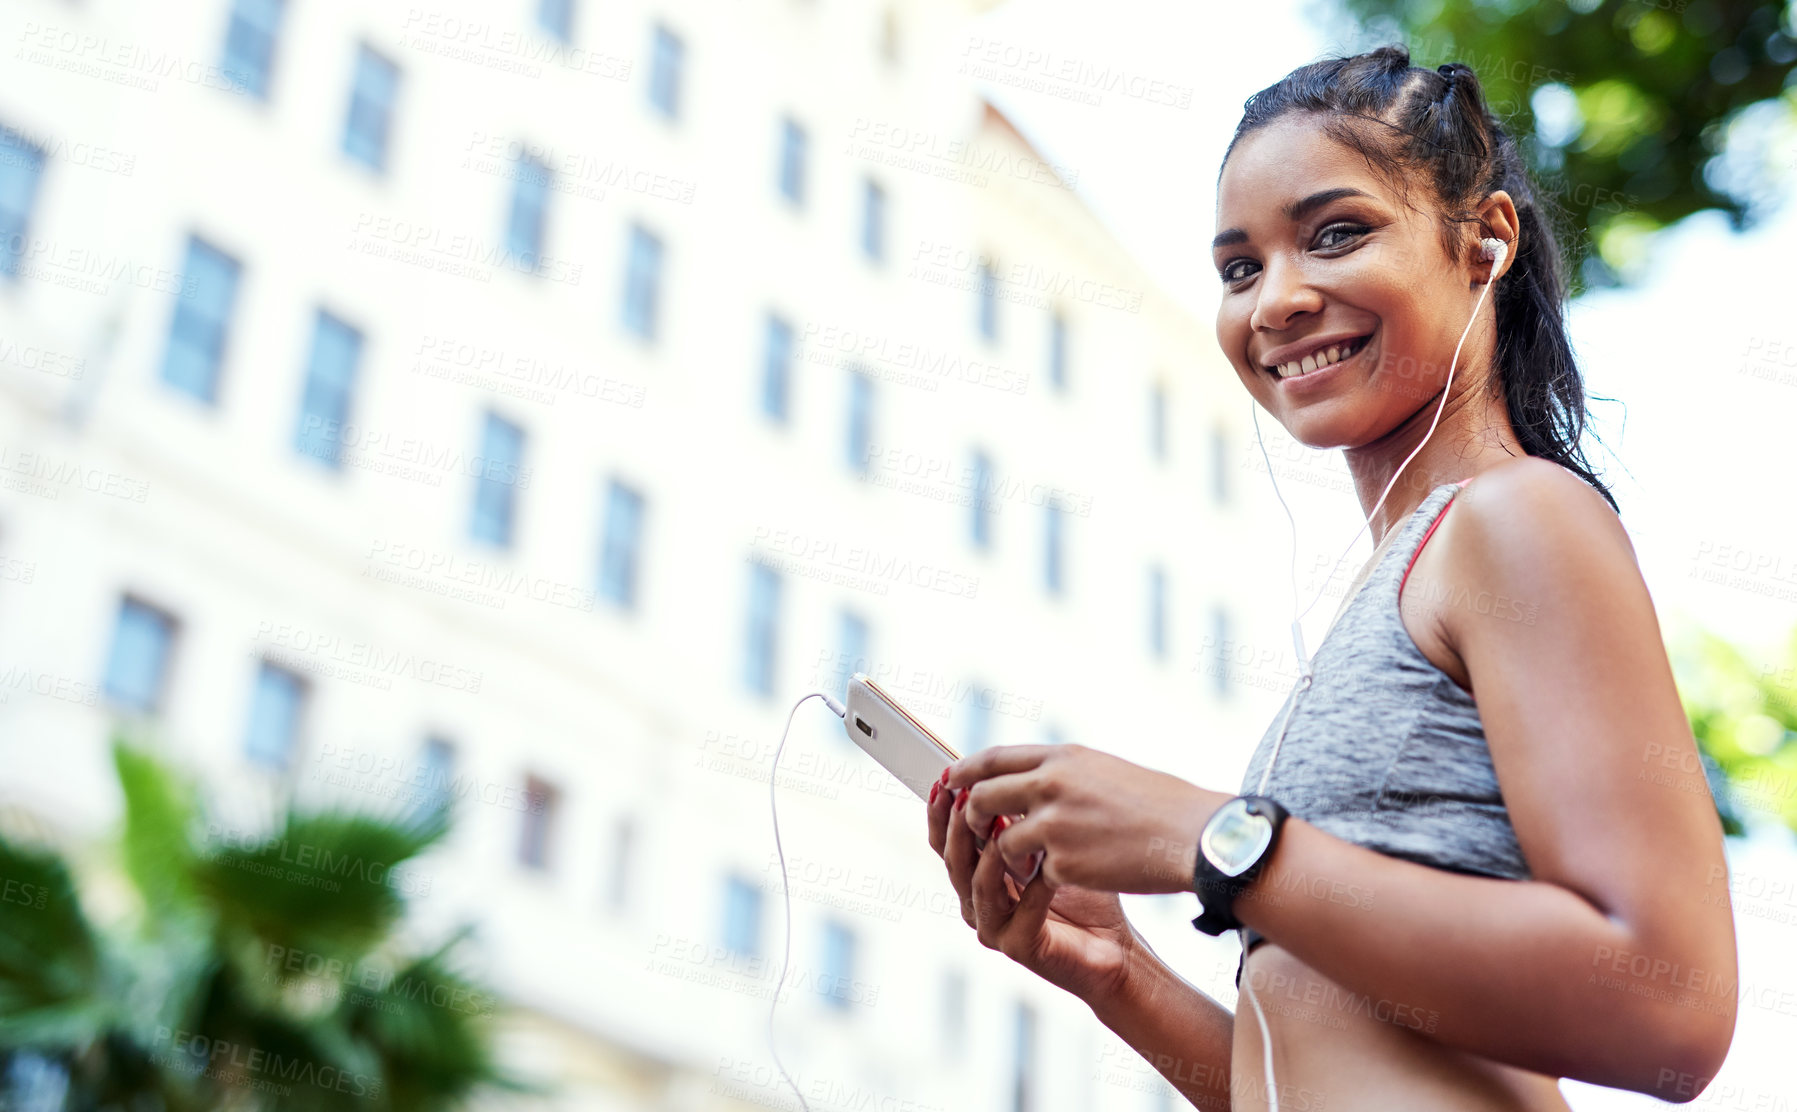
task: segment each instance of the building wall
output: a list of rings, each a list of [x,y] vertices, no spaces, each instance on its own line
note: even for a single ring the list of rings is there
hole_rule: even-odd
[[[1229,790],[1275,695],[1211,678],[1219,640],[1258,621],[1243,584],[1245,407],[1209,330],[1155,290],[1077,199],[1075,173],[1039,152],[943,60],[981,4],[895,3],[895,58],[882,54],[883,8],[873,3],[577,3],[572,51],[555,53],[528,4],[288,2],[266,100],[232,90],[217,70],[229,6],[26,1],[0,16],[20,55],[0,70],[0,123],[47,152],[15,281],[0,281],[1,554],[19,573],[0,585],[0,722],[6,798],[75,839],[102,831],[115,813],[104,742],[122,720],[200,771],[244,825],[285,785],[311,799],[396,808],[418,797],[426,737],[454,745],[457,830],[421,870],[426,928],[474,920],[487,974],[507,997],[512,1057],[565,1086],[549,1103],[572,1108],[716,1108],[787,1101],[764,1041],[785,916],[768,811],[768,768],[793,698],[865,669],[964,746],[987,705],[990,744],[1078,741]],[[921,1108],[1011,1108],[1017,1003],[1036,1009],[1032,1109],[1154,1107],[1155,1075],[1102,1049],[1091,1013],[976,944],[924,839],[921,809],[808,702],[781,756],[780,829],[792,881],[792,972],[780,1016],[782,1053],[818,1107],[879,1093]],[[243,264],[215,404],[180,394],[160,374],[191,233]],[[314,320],[323,307],[365,335],[337,470],[294,449]],[[159,710],[124,717],[101,690],[122,594],[179,619]],[[468,533],[482,420],[489,409],[526,430],[514,543],[496,550]],[[397,62],[400,80],[388,169],[371,173],[341,151],[357,43]],[[255,673],[270,658],[310,679],[287,767],[263,771],[243,756]],[[609,482],[645,497],[638,597],[629,608],[595,596]],[[496,264],[522,149],[554,170],[540,274]],[[751,561],[781,574],[772,694],[751,692],[743,680]],[[656,336],[632,336],[620,311],[633,226],[665,245]],[[786,422],[759,409],[766,316],[789,319],[798,338]],[[660,21],[686,44],[677,119],[650,109],[651,28]],[[519,864],[527,776],[555,785],[545,869]],[[759,892],[757,955],[723,951],[726,876]],[[818,998],[826,920],[855,939],[847,1008]],[[808,134],[804,201],[793,205],[775,187],[782,113]],[[968,466],[977,448],[995,463],[991,548],[971,543]],[[1045,499],[1066,502],[1063,590],[1043,588]],[[861,188],[871,178],[888,197],[883,261],[860,253]],[[849,382],[872,380],[870,451],[849,462]],[[1148,646],[1148,567],[1167,570],[1167,651]],[[1188,900],[1131,900],[1155,930],[1190,934]],[[977,329],[981,260],[1000,276],[995,339]],[[837,630],[845,607],[868,623],[867,658],[845,663]],[[1068,388],[1049,383],[1050,320],[1067,321]],[[1150,390],[1166,388],[1167,458],[1150,452]],[[969,986],[961,1034],[945,1020],[944,981],[958,972]],[[1191,942],[1207,964],[1234,956]]]

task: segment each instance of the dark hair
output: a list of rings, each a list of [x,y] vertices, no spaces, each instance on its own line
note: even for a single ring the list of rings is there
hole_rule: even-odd
[[[1472,243],[1459,226],[1478,221],[1474,207],[1493,191],[1504,190],[1513,198],[1520,224],[1512,266],[1496,289],[1497,377],[1515,433],[1526,454],[1550,459],[1584,478],[1617,510],[1615,498],[1593,471],[1581,448],[1587,419],[1585,387],[1566,331],[1563,263],[1558,243],[1514,140],[1488,110],[1475,72],[1464,63],[1448,63],[1435,70],[1412,66],[1407,47],[1395,43],[1355,56],[1329,58],[1304,66],[1249,98],[1223,164],[1244,136],[1290,113],[1315,113],[1327,135],[1358,153],[1406,199],[1410,174],[1422,167],[1443,210],[1442,241],[1450,259],[1459,262]]]

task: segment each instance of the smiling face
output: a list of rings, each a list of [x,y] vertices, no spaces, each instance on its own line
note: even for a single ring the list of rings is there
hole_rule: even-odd
[[[1358,448],[1380,440],[1425,407],[1424,428],[1436,405],[1478,290],[1469,288],[1479,264],[1466,251],[1458,264],[1446,252],[1434,200],[1421,180],[1410,190],[1412,208],[1354,151],[1326,135],[1315,117],[1294,113],[1242,137],[1229,157],[1218,186],[1218,241],[1212,253],[1223,284],[1216,329],[1219,342],[1247,389],[1298,441],[1314,448]],[[1489,365],[1493,333],[1488,310],[1467,340],[1453,374],[1452,394],[1483,385]]]

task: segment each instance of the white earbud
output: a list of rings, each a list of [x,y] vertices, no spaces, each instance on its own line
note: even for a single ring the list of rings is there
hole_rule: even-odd
[[[1508,245],[1502,240],[1494,238],[1485,238],[1481,240],[1482,256],[1492,261],[1492,270],[1494,274],[1503,264],[1508,252]]]

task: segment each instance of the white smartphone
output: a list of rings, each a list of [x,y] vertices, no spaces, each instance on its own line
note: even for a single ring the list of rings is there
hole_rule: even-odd
[[[848,682],[844,726],[850,738],[881,765],[922,799],[928,800],[930,786],[938,781],[944,767],[958,760],[960,755],[928,729],[864,673],[855,673]]]
[[[928,801],[930,786],[939,780],[943,768],[961,757],[864,673],[855,673],[848,681],[844,727],[852,740],[922,799]],[[1028,884],[1040,870],[1042,856],[1039,851],[1028,874],[1021,876],[1007,866],[1007,872],[1021,884]],[[988,840],[976,833],[975,845],[983,850]]]

